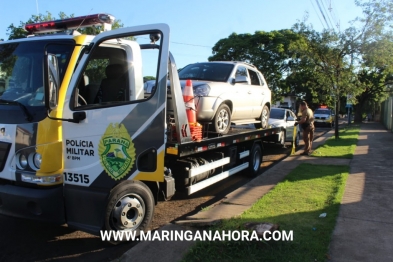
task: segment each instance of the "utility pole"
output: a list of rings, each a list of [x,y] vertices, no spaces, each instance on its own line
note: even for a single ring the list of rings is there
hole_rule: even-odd
[[[351,125],[351,120],[352,122],[351,118],[352,110],[351,111],[352,105],[352,100],[351,102],[352,96],[353,95],[347,94],[346,105],[346,106],[348,109],[348,126]]]
[[[338,139],[339,137],[338,124],[339,120],[338,122],[339,104],[339,99],[337,99],[337,95],[336,94],[335,101],[335,127],[334,125],[335,129],[335,139]]]
[[[335,85],[333,86],[334,102],[335,112],[334,123],[335,135],[335,139],[338,139],[339,137],[338,125],[339,113],[339,101],[340,101],[338,92],[337,85]]]

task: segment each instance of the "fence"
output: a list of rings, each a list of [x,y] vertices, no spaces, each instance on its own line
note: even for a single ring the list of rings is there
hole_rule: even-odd
[[[387,129],[393,132],[393,97],[389,97],[388,99],[381,103],[381,121],[385,126]]]

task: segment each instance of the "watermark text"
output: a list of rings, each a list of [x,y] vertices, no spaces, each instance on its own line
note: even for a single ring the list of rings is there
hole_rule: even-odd
[[[200,231],[182,230],[170,231],[168,230],[140,232],[138,235],[136,231],[107,231],[101,230],[100,232],[102,241],[110,241],[108,240],[117,241],[293,241],[293,231],[277,230],[272,232],[266,231],[261,235],[263,236],[258,235],[256,231],[238,230],[226,231],[225,230],[219,231]]]

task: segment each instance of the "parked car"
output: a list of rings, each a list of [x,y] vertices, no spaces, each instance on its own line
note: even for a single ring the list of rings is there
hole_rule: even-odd
[[[333,111],[327,108],[319,108],[314,111],[314,125],[317,126],[326,126],[333,127],[334,125],[334,116]]]
[[[295,113],[288,109],[280,108],[272,108],[270,112],[269,125],[272,127],[283,127],[283,131],[273,138],[276,142],[281,144],[284,146],[286,142],[293,142],[293,134],[296,117]],[[297,126],[295,144],[296,148],[299,144],[300,138],[300,130]]]
[[[256,128],[267,128],[271,102],[271,92],[262,74],[253,65],[242,62],[210,62],[196,63],[185,66],[179,73],[182,88],[184,88],[185,80],[192,79],[198,122],[211,122],[213,131],[221,134],[225,134],[230,130],[231,123],[239,125],[244,124],[254,123]],[[145,83],[145,92],[153,92],[155,87],[150,80]]]

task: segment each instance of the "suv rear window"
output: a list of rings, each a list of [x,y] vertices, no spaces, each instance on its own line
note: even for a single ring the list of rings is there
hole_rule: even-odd
[[[249,69],[248,72],[250,77],[251,83],[251,85],[256,85],[260,86],[261,85],[259,81],[259,78],[257,72],[254,71]]]

